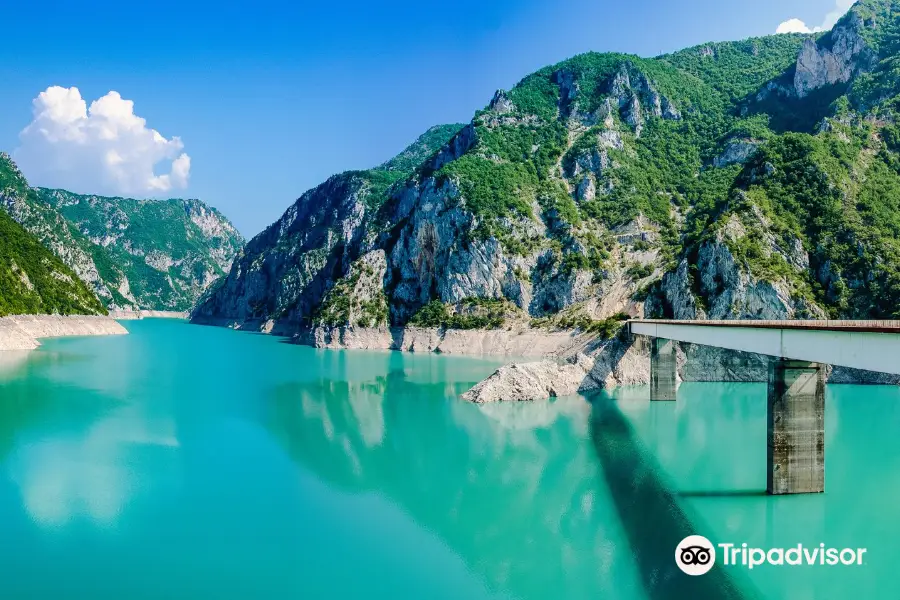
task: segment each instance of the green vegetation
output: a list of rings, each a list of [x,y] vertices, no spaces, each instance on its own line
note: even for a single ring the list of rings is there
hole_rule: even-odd
[[[576,310],[570,310],[554,316],[532,319],[530,325],[535,328],[541,328],[576,329],[586,333],[596,334],[601,339],[610,339],[617,335],[629,317],[626,313],[618,313],[606,319],[594,319]]]
[[[722,303],[713,301],[738,279],[754,285],[770,281],[797,302],[796,311],[850,317],[900,316],[900,59],[900,8],[887,0],[860,0],[840,22],[864,39],[868,49],[858,53],[850,82],[817,88],[800,98],[793,86],[800,47],[813,42],[826,49],[834,43],[831,33],[776,35],[737,42],[709,43],[655,58],[589,52],[526,76],[495,105],[478,112],[458,144],[438,162],[430,161],[438,142],[460,127],[439,128],[420,138],[423,148],[374,170],[354,173],[368,208],[377,209],[378,219],[366,239],[389,252],[396,243],[415,244],[407,235],[416,219],[397,209],[408,177],[423,190],[449,190],[442,206],[439,256],[425,256],[417,268],[443,271],[411,276],[392,265],[391,277],[404,279],[389,295],[403,295],[407,284],[420,289],[397,300],[400,315],[434,278],[450,276],[468,268],[492,269],[516,255],[515,277],[533,296],[535,314],[563,309],[540,323],[609,333],[616,320],[597,322],[569,310],[574,299],[621,284],[631,291],[631,300],[656,304],[666,295],[652,274],[689,266],[688,292],[699,306],[721,311]],[[497,327],[507,321],[506,308],[468,301],[451,306],[434,301],[419,309],[410,323],[438,327]],[[356,308],[345,299],[332,298],[328,313],[334,322],[354,320]],[[648,253],[637,264],[630,252]],[[753,140],[751,147],[736,146],[742,140]],[[699,264],[712,255],[717,264]]]
[[[787,134],[767,145],[754,164],[758,169],[768,164],[774,167],[773,174],[757,184],[745,178],[740,182],[748,186],[750,199],[763,209],[775,233],[781,237],[794,236],[802,240],[806,248],[814,249],[811,256],[811,267],[826,267],[830,275],[826,281],[812,280],[810,272],[806,274],[819,302],[831,309],[834,314],[852,314],[861,318],[900,314],[900,175],[890,164],[896,156],[871,137],[870,124],[863,122],[854,125],[854,139],[833,133],[816,135]],[[785,276],[786,272],[784,265],[759,265],[758,256],[756,261],[765,277]]]
[[[532,216],[531,206],[528,200],[534,193],[537,182],[533,172],[521,163],[500,163],[472,154],[468,154],[448,164],[437,173],[438,177],[451,177],[460,181],[460,190],[465,202],[466,208],[476,215],[486,220],[496,216],[514,214],[528,217]]]
[[[613,185],[612,191],[583,204],[582,209],[586,215],[598,220],[609,227],[615,227],[631,221],[641,214],[660,224],[669,224],[672,201],[678,202],[693,184],[695,174],[701,169],[700,149],[692,141],[696,136],[685,123],[659,120],[653,120],[647,125],[641,137],[633,142],[633,153],[610,151],[611,157],[621,165],[611,171],[609,177]]]
[[[37,188],[32,205],[62,216],[72,231],[71,236],[85,253],[82,261],[91,260],[100,276],[101,291],[110,305],[160,310],[189,310],[209,282],[225,274],[233,257],[242,247],[244,239],[219,212],[197,200],[143,200],[74,194],[63,190]],[[53,232],[44,243],[52,244],[60,235]],[[123,286],[127,291],[127,298],[120,290]]]
[[[633,279],[637,280],[639,279],[643,279],[652,275],[654,268],[652,264],[645,264],[635,263],[628,267],[626,270],[627,275]]]
[[[365,262],[359,261],[352,266],[348,276],[340,280],[326,293],[325,297],[316,310],[313,319],[313,323],[333,327],[340,327],[350,325],[361,327],[373,327],[386,326],[389,321],[389,310],[387,297],[383,289],[381,280],[377,278],[374,268]]]
[[[0,211],[0,316],[15,314],[106,314],[106,310],[95,296],[75,275],[72,271],[23,228],[4,213]]]
[[[518,311],[509,301],[485,298],[468,298],[455,305],[450,305],[434,300],[423,306],[409,321],[409,325],[421,327],[431,327],[447,329],[495,329],[503,327],[509,315]]]
[[[731,103],[737,103],[748,95],[756,92],[767,82],[777,78],[794,64],[806,35],[800,34],[789,34],[755,38],[734,42],[711,43],[690,48],[668,55],[660,56],[660,60],[697,77],[722,96],[722,100]]]
[[[446,124],[435,126],[430,128],[399,154],[372,171],[392,171],[407,176],[436,152],[463,128],[464,124]]]

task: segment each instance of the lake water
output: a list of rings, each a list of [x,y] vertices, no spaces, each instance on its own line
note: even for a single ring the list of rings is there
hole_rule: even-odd
[[[48,340],[37,352],[0,354],[0,597],[13,599],[276,598],[592,598],[640,599],[711,598],[895,598],[896,565],[900,565],[900,390],[890,387],[828,386],[826,401],[826,494],[774,498],[765,495],[765,387],[761,384],[683,384],[676,403],[650,403],[646,386],[547,402],[477,406],[458,400],[459,394],[497,367],[497,360],[391,353],[324,351],[286,344],[275,338],[162,320],[127,322],[130,336]],[[675,570],[674,546],[690,532],[737,545],[866,547],[864,565],[741,568],[717,565],[708,575],[690,578]]]

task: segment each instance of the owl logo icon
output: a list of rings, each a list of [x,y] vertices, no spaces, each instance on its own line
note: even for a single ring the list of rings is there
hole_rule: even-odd
[[[682,540],[676,548],[675,555],[675,560],[678,567],[685,573],[692,576],[696,576],[705,574],[712,568],[715,563],[715,551],[714,546],[707,538],[697,535],[691,535]]]

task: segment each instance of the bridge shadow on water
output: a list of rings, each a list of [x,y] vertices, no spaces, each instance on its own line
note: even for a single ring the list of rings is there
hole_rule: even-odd
[[[678,496],[717,495],[717,492],[676,492],[668,489],[659,476],[659,469],[654,458],[644,446],[614,400],[605,394],[599,394],[591,399],[592,407],[590,429],[592,444],[600,464],[601,478],[605,481],[617,511],[648,598],[653,600],[736,599],[756,598],[757,594],[738,585],[732,576],[717,565],[704,576],[690,576],[681,572],[675,562],[675,550],[681,540],[692,534],[701,534],[678,503]],[[760,492],[748,490],[722,493],[755,495]]]

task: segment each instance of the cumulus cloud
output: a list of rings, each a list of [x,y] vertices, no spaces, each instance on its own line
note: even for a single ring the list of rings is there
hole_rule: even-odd
[[[793,18],[779,24],[776,30],[775,34],[792,33],[811,33],[812,31],[801,19]]]
[[[854,4],[855,0],[835,0],[835,5],[826,15],[821,25],[810,28],[805,22],[797,18],[793,18],[783,22],[776,29],[776,34],[787,33],[810,33],[830,30],[837,22],[849,9]]]
[[[147,128],[146,120],[134,114],[134,101],[123,99],[117,91],[111,91],[91,103],[89,107],[77,87],[50,86],[33,100],[33,120],[20,134],[20,146],[15,153],[16,160],[30,182],[36,185],[65,188],[76,192],[130,195],[155,195],[187,187],[192,159],[183,150],[183,144],[179,137],[166,138],[154,129]]]

